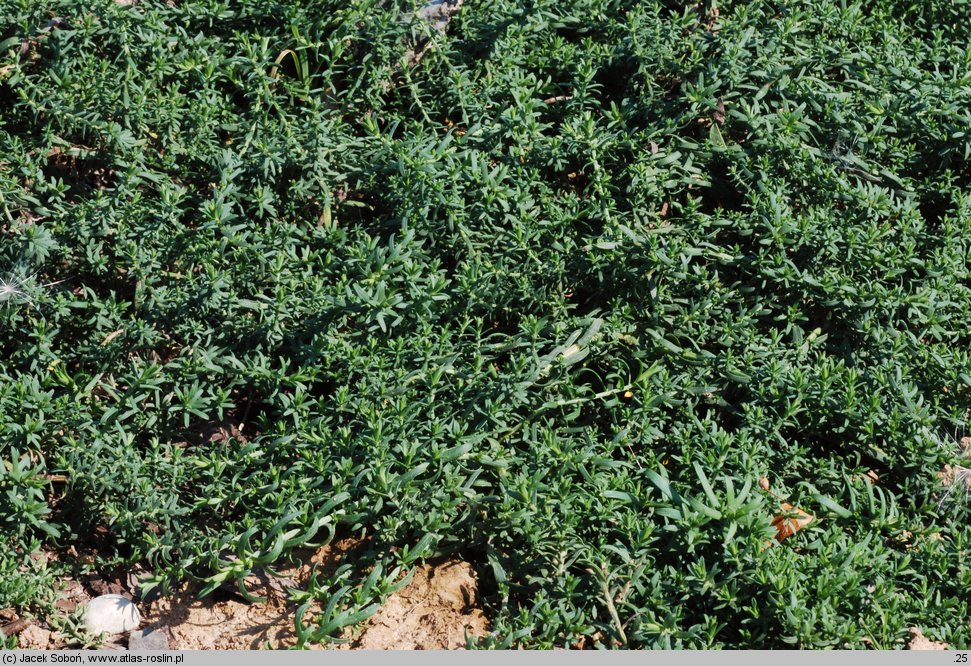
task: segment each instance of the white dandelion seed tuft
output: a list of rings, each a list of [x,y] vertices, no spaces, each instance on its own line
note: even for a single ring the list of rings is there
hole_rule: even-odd
[[[43,290],[64,281],[63,280],[44,284],[33,284],[34,275],[28,275],[21,278],[9,273],[5,276],[0,277],[0,307],[21,304],[27,304],[36,309],[35,298]]]
[[[22,288],[24,285],[25,280],[17,280],[14,278],[0,278],[0,302],[5,302],[28,298],[27,293]]]

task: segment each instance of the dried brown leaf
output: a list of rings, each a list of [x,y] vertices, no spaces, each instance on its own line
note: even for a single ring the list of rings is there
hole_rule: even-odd
[[[19,634],[28,628],[31,624],[29,620],[25,619],[19,619],[4,625],[0,627],[0,636],[7,637]]]
[[[713,114],[713,119],[718,125],[723,125],[726,119],[726,113],[725,106],[723,100],[719,97],[717,104],[716,110]]]
[[[809,525],[816,517],[788,503],[782,502],[782,507],[783,513],[775,517],[772,522],[772,526],[776,529],[775,539],[780,542],[794,535],[795,533]]]

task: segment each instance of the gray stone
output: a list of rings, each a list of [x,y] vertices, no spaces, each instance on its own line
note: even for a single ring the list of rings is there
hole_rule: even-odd
[[[129,650],[136,651],[157,651],[169,649],[169,642],[168,637],[165,632],[160,629],[145,629],[132,631],[129,637]]]
[[[437,31],[444,31],[452,16],[459,11],[465,0],[432,0],[418,11],[420,17],[430,22]]]
[[[87,605],[84,620],[85,627],[92,634],[97,635],[103,633],[110,635],[119,634],[136,629],[141,621],[140,614],[136,606],[122,595],[114,594],[107,594],[92,599]]]

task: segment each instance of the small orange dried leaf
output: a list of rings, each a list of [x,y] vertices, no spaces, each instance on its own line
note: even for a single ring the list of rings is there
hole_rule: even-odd
[[[782,507],[784,513],[777,516],[772,520],[772,525],[776,530],[775,538],[779,543],[792,536],[797,532],[810,524],[816,517],[790,504],[783,502]]]

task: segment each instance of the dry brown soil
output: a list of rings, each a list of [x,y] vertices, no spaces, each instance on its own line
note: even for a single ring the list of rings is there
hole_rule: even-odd
[[[910,630],[910,640],[907,649],[910,650],[948,650],[948,644],[941,642],[934,642],[925,637],[919,628],[913,627]]]
[[[417,569],[411,582],[390,597],[379,611],[351,634],[346,635],[349,643],[334,645],[340,648],[383,649],[454,649],[466,647],[466,636],[481,637],[488,633],[488,622],[482,610],[474,606],[477,596],[477,583],[474,571],[467,562],[454,560],[434,565],[423,565]],[[297,641],[293,629],[294,606],[278,598],[259,604],[251,604],[241,599],[197,599],[191,592],[159,600],[143,609],[143,627],[167,627],[171,649],[277,649],[291,647]]]
[[[288,600],[287,587],[303,587],[315,567],[319,570],[335,570],[347,553],[362,545],[358,541],[346,539],[307,553],[296,565],[278,572],[283,578],[264,574],[247,577],[246,586],[250,592],[267,598],[266,603],[251,603],[231,591],[219,590],[203,599],[198,599],[198,587],[188,587],[175,594],[148,602],[138,602],[142,618],[141,627],[159,630],[168,636],[170,649],[283,649],[295,645],[294,623],[295,605]],[[459,649],[466,646],[466,637],[481,638],[488,634],[489,622],[478,604],[478,583],[474,569],[467,561],[452,560],[419,566],[408,584],[390,596],[374,616],[344,633],[344,642],[331,647],[342,649]],[[38,623],[29,620],[16,630],[21,647],[38,649],[72,647],[67,638]],[[68,581],[58,608],[68,613],[98,594],[127,591],[110,587],[87,589],[76,581]],[[118,636],[106,642],[104,649],[127,649],[127,636]],[[311,607],[304,619],[311,624],[314,612]]]

